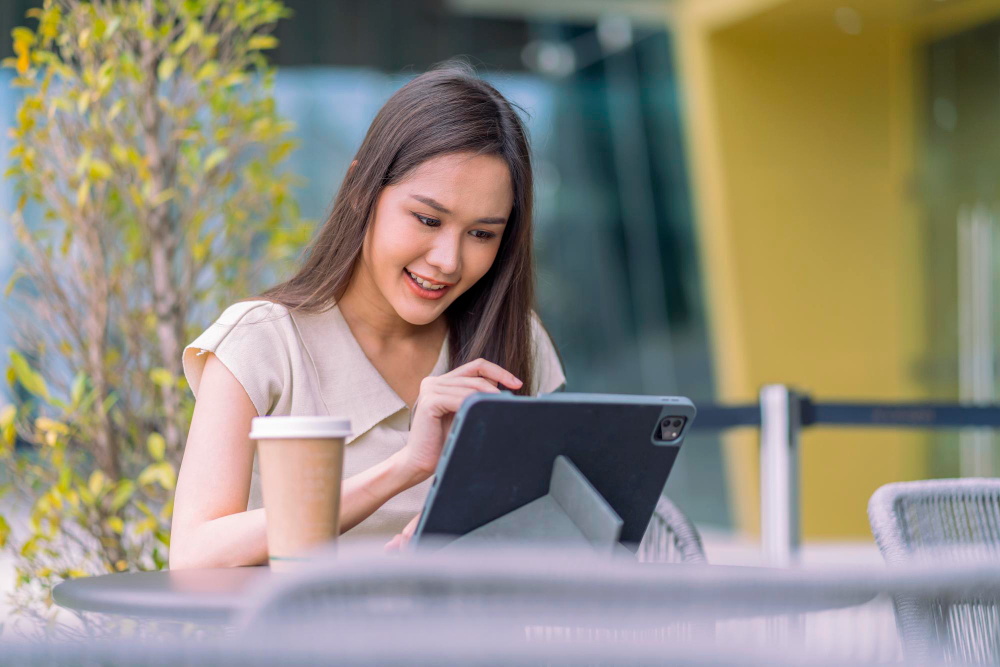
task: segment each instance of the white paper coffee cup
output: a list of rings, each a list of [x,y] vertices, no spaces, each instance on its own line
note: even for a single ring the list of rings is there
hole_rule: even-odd
[[[340,497],[345,439],[351,434],[350,421],[344,418],[317,416],[272,416],[252,419],[250,438],[256,442],[266,516],[269,559],[272,570],[284,572],[309,559],[305,554],[316,547],[334,541],[339,534]]]

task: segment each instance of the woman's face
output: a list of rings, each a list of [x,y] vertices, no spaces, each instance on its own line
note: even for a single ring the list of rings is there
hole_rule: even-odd
[[[398,316],[411,324],[422,325],[432,323],[463,293],[478,281],[491,267],[496,257],[502,235],[513,207],[513,191],[508,167],[500,157],[460,153],[440,156],[422,163],[402,181],[384,188],[377,201],[374,222],[369,228],[362,248],[363,270]]]

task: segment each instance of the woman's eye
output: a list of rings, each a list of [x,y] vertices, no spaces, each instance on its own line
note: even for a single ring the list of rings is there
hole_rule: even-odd
[[[415,213],[414,216],[423,224],[430,227],[435,227],[440,225],[440,221],[435,219],[420,215]]]
[[[471,233],[475,236],[474,237],[480,240],[486,241],[491,239],[495,237],[495,234],[481,230],[475,230]]]

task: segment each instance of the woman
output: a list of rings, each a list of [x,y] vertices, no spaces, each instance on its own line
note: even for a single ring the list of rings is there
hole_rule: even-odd
[[[353,434],[346,446],[340,529],[348,536],[384,535],[390,548],[404,545],[414,529],[454,413],[466,397],[476,392],[497,393],[504,387],[520,395],[552,392],[566,381],[555,348],[533,311],[532,174],[526,133],[508,101],[465,66],[449,65],[417,77],[393,95],[375,117],[300,272],[255,300],[236,303],[184,351],[184,371],[197,399],[176,489],[170,553],[170,568],[241,566],[267,562],[266,527],[253,446],[248,437],[251,418],[260,415],[336,415],[350,418]]]

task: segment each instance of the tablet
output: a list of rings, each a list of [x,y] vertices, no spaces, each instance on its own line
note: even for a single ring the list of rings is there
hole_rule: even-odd
[[[619,541],[632,551],[637,550],[696,411],[690,400],[682,397],[572,393],[557,393],[531,398],[506,394],[475,394],[464,401],[449,431],[429,494],[413,539],[417,544],[424,537],[440,543],[466,534],[547,494],[556,458],[562,455],[570,460],[623,521]]]

